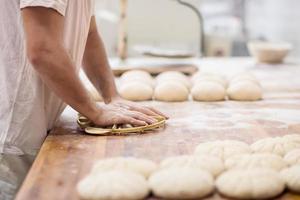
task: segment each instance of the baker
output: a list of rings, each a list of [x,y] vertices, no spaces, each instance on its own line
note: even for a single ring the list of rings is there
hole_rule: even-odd
[[[142,125],[154,123],[153,115],[163,114],[153,108],[140,106],[122,99],[118,95],[112,72],[109,65],[103,44],[97,30],[94,14],[94,0],[6,0],[0,2],[0,137],[0,199],[12,199],[48,132],[52,128],[64,109],[68,105],[91,120],[98,125],[105,126],[115,124],[129,123],[135,125]],[[105,105],[97,105],[90,97],[84,86],[80,81],[78,73],[81,66],[90,80],[103,97]]]

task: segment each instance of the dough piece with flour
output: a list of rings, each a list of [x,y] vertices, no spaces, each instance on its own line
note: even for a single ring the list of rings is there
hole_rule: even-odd
[[[205,171],[199,169],[191,168],[170,168],[168,169],[164,169],[157,171],[151,175],[148,181],[151,189],[155,196],[162,198],[171,199],[194,199],[201,198],[208,195],[213,192],[214,188],[214,181],[212,175]]]
[[[155,100],[170,102],[179,102],[188,100],[189,92],[189,91],[184,85],[179,82],[173,81],[164,81],[166,82],[159,83],[156,87],[154,92],[154,96]]]
[[[247,154],[251,153],[251,149],[249,145],[248,144],[241,141],[231,140],[219,140],[221,141],[217,141],[205,142],[200,144],[196,147],[195,152],[196,155],[209,155],[218,157],[223,160],[235,155],[246,154]]]
[[[288,135],[281,137],[279,137],[267,138],[259,140],[252,144],[251,147],[254,152],[266,153],[270,153],[277,154],[281,156],[283,156],[290,151],[295,149],[300,148],[300,135],[294,134],[290,135]]]
[[[233,79],[230,80],[230,84],[232,84],[242,81],[250,81],[260,86],[260,84],[257,78],[252,74],[248,72],[244,72],[237,74],[231,78]]]
[[[173,81],[178,82],[179,82],[185,86],[189,89],[191,88],[191,83],[187,76],[180,72],[174,71],[166,71],[168,72],[164,72],[158,75],[156,79],[156,83],[159,84],[165,82]]]
[[[243,81],[237,82],[233,84],[230,84],[229,88],[227,90],[227,94],[229,98],[229,99],[233,100],[242,101],[254,101],[261,100],[263,95],[262,88],[257,84],[251,81],[245,80]]]
[[[91,174],[81,180],[77,186],[77,190],[81,199],[90,200],[140,200],[146,198],[150,192],[148,184],[145,178],[140,175],[130,171],[116,170],[113,170],[102,173]]]
[[[157,168],[157,164],[152,161],[144,159],[135,158],[131,157],[115,157],[117,158],[113,158],[101,160],[97,161],[94,165],[91,173],[106,172],[104,171],[115,170],[126,170],[141,174],[142,175],[146,178],[150,176],[150,174],[156,170]]]
[[[225,165],[227,169],[244,169],[263,168],[267,168],[279,171],[286,167],[287,166],[283,158],[277,155],[268,153],[261,153],[256,154],[251,154],[237,155],[229,158],[225,161]]]
[[[293,191],[294,192],[300,193],[300,165],[296,165],[289,168],[287,168],[281,171],[281,176],[285,182],[289,190]]]
[[[151,100],[154,92],[152,87],[148,84],[142,82],[136,81],[130,81],[132,82],[127,82],[125,83],[120,85],[118,90],[120,95],[125,99],[133,101],[142,101]]]
[[[205,81],[203,82],[209,81],[221,84],[224,88],[227,88],[228,86],[228,82],[223,76],[211,73],[199,72],[200,73],[196,73],[192,78],[192,81],[194,85],[198,83],[198,82],[202,82]]]
[[[299,149],[295,149],[289,152],[284,156],[284,160],[287,164],[291,166],[294,165],[300,165],[300,147]]]
[[[135,82],[141,82],[145,84],[147,84],[152,87],[154,86],[154,80],[153,78],[148,72],[140,70],[132,70],[130,71],[124,72],[120,78],[120,83],[122,84],[126,84],[126,83],[134,81]]]
[[[219,101],[224,100],[226,96],[226,92],[224,86],[218,83],[219,82],[207,81],[202,81],[195,83],[191,91],[192,96],[194,100],[199,101]]]
[[[220,158],[212,156],[202,155],[197,156],[183,155],[185,156],[181,156],[171,157],[164,160],[160,163],[159,168],[161,169],[178,167],[183,168],[187,167],[191,168],[195,168],[205,170],[209,172],[215,177],[219,175],[223,170],[224,172],[224,166],[223,162]]]
[[[259,168],[261,169],[252,169],[248,170],[238,169],[230,170],[220,175],[216,181],[216,185],[219,192],[225,196],[232,198],[241,199],[266,199],[274,197],[282,193],[285,188],[284,182],[277,171],[270,169],[265,169]]]

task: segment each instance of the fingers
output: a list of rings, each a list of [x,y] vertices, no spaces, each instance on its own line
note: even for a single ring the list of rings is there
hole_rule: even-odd
[[[148,109],[155,113],[157,114],[155,115],[159,115],[165,117],[166,119],[170,118],[163,113],[151,107],[147,107]]]
[[[156,122],[158,121],[154,118],[150,116],[148,116],[140,112],[132,111],[131,110],[130,116],[136,119],[146,122],[148,124],[152,124]]]
[[[144,126],[148,124],[144,121],[133,118],[133,117],[124,116],[120,118],[119,119],[117,123],[118,124],[130,124],[134,126]]]

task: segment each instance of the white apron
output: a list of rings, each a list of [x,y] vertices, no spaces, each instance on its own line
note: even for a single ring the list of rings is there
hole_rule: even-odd
[[[64,45],[72,60],[75,66],[79,69],[81,65],[89,29],[90,21],[94,11],[94,0],[1,0],[0,3],[0,99],[0,153],[20,155],[25,154],[36,154],[46,136],[48,130],[52,128],[55,122],[65,108],[65,104],[43,83],[36,72],[27,59],[25,49],[25,41],[20,9],[25,7],[38,6],[52,8],[65,17],[64,38]]]

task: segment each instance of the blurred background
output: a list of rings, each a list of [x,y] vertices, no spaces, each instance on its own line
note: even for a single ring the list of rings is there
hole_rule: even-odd
[[[152,49],[165,51],[170,50],[179,50],[185,52],[196,52],[200,51],[200,40],[204,41],[202,53],[206,56],[212,56],[227,57],[248,56],[247,42],[253,40],[280,41],[284,41],[292,44],[293,49],[289,56],[295,58],[300,57],[300,25],[298,21],[300,18],[300,0],[183,0],[199,10],[203,18],[203,22],[200,21],[194,11],[175,0],[128,0],[127,15],[127,36],[128,44],[127,49],[129,57],[135,57],[139,56],[146,50]],[[96,0],[96,16],[99,30],[101,33],[108,53],[110,57],[117,57],[120,19],[120,7],[123,0]],[[202,30],[205,34],[200,34]]]

